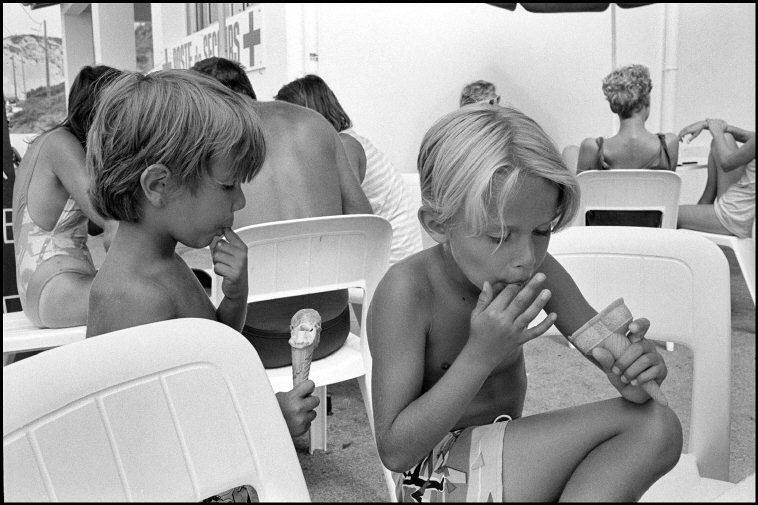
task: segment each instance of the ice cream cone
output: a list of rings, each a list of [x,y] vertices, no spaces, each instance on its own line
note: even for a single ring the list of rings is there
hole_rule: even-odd
[[[581,352],[587,355],[591,354],[592,349],[599,346],[609,351],[615,359],[619,358],[631,343],[625,334],[633,318],[631,313],[624,303],[623,298],[619,298],[577,330],[569,339]],[[655,381],[647,381],[640,386],[656,401],[664,406],[669,405],[666,398]]]
[[[291,337],[289,341],[291,347],[292,359],[293,388],[297,386],[308,379],[311,363],[315,350],[319,343],[321,328],[321,318],[318,312],[312,309],[302,309],[293,316],[290,327],[291,331]]]

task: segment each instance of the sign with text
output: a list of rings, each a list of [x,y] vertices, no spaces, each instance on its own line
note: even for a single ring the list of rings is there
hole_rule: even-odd
[[[260,69],[264,67],[261,37],[263,20],[262,11],[262,6],[259,4],[235,15],[226,18],[224,32],[226,36],[227,58],[240,63],[248,70]],[[179,43],[164,49],[164,60],[163,69],[173,68],[182,69],[190,68],[199,61],[214,56],[221,56],[220,51],[218,21],[205,28],[186,37]]]

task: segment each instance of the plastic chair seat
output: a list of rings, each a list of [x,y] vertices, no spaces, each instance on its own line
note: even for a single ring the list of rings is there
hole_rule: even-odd
[[[16,353],[47,349],[76,342],[86,338],[86,326],[79,326],[64,328],[41,328],[33,324],[22,311],[3,314],[3,366],[9,363]]]
[[[734,253],[754,304],[755,304],[756,264],[755,233],[755,222],[754,220],[752,237],[741,238],[731,235],[725,235],[681,228],[680,231],[682,231],[699,234],[717,245],[730,248]]]
[[[360,337],[350,332],[344,345],[339,349],[330,355],[318,360],[314,360],[311,364],[309,379],[313,381],[317,387],[324,385],[341,382],[359,377],[364,374],[364,368],[360,345]],[[292,390],[292,366],[265,369],[275,393]]]
[[[682,454],[678,463],[672,470],[659,480],[640,498],[639,502],[702,502],[713,501],[736,485],[722,480],[700,477],[695,456],[690,454]]]

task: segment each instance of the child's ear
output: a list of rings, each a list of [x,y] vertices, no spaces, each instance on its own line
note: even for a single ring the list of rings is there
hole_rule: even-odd
[[[141,187],[147,201],[152,205],[156,207],[162,207],[166,202],[169,186],[169,181],[171,174],[167,167],[161,164],[154,164],[147,167],[142,173],[140,177]]]
[[[418,218],[422,226],[431,237],[438,243],[445,243],[448,239],[444,224],[438,221],[438,214],[432,209],[425,205],[422,205],[418,211]]]

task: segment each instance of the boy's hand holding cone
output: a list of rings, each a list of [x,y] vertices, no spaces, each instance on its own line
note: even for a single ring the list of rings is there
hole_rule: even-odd
[[[291,332],[291,337],[289,341],[292,353],[293,388],[297,386],[308,379],[310,366],[315,350],[319,343],[321,330],[321,318],[319,313],[313,309],[301,309],[292,317],[290,326]]]
[[[623,298],[619,298],[613,302],[571,335],[569,339],[583,354],[591,355],[592,349],[599,346],[609,351],[615,359],[619,359],[624,352],[631,344],[626,335],[629,325],[633,319],[632,314],[624,303]],[[669,405],[666,398],[655,381],[651,380],[640,385],[655,401],[664,406]]]

